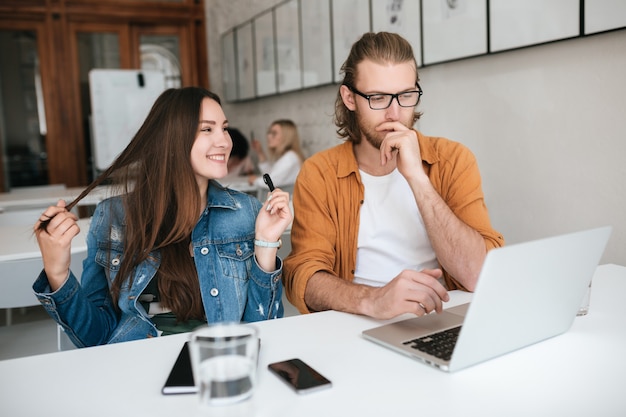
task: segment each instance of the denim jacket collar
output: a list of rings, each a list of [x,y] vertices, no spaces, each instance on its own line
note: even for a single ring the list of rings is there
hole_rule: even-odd
[[[209,186],[207,198],[207,208],[228,208],[234,210],[238,208],[238,204],[236,200],[231,193],[230,190],[224,187],[215,180],[211,180],[209,183]]]

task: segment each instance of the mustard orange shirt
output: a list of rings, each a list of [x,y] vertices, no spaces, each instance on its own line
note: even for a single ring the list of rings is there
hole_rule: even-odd
[[[354,279],[356,260],[360,208],[364,197],[364,189],[351,142],[346,142],[337,146],[320,152],[307,159],[301,168],[293,193],[294,219],[291,231],[291,254],[284,260],[283,276],[286,295],[291,303],[302,313],[310,312],[303,298],[308,279],[317,271],[324,271],[350,281]],[[417,132],[423,166],[433,186],[458,218],[477,231],[483,236],[487,250],[504,245],[503,236],[492,228],[484,200],[479,171],[475,157],[468,148],[461,144],[444,138],[429,137]],[[448,289],[464,289],[461,285],[444,270],[444,277]]]

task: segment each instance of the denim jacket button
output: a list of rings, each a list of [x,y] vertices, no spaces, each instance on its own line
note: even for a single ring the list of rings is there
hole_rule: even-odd
[[[216,288],[212,288],[210,291],[211,296],[216,297],[219,293],[218,289]]]
[[[203,247],[200,252],[201,252],[202,255],[205,255],[209,253],[209,249],[207,247]]]
[[[120,264],[120,259],[118,258],[116,258],[111,260],[112,265],[117,266]]]

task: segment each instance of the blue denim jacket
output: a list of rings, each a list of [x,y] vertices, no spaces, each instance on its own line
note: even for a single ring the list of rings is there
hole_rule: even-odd
[[[116,277],[123,251],[124,213],[121,197],[113,197],[99,203],[92,218],[87,239],[88,253],[83,263],[83,271],[80,284],[71,271],[66,282],[56,292],[52,293],[44,270],[33,284],[35,294],[48,313],[59,323],[76,346],[81,347],[126,341],[157,336],[157,330],[137,300],[155,274],[160,264],[159,251],[153,251],[147,260],[137,266],[132,287],[124,286],[119,297],[118,311],[114,308],[110,294],[110,284]],[[246,194],[225,188],[211,181],[205,210],[193,230],[191,240],[207,322],[234,321],[250,322],[282,317],[282,261],[277,257],[276,270],[268,273],[259,268],[254,255],[255,218],[262,204],[256,199]]]

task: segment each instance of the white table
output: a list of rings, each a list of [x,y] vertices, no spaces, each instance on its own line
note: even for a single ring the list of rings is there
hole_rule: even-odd
[[[55,205],[59,199],[63,199],[68,203],[75,199],[86,187],[78,187],[66,188],[62,186],[52,186],[48,187],[32,187],[32,191],[27,188],[17,191],[5,193],[0,193],[0,212],[32,208],[46,207],[50,205]],[[114,194],[114,189],[109,186],[99,186],[90,192],[84,199],[79,202],[79,205],[93,205]]]
[[[380,324],[377,320],[332,311],[257,323],[262,341],[258,390],[250,402],[257,416],[394,416],[407,415],[450,416],[626,416],[626,361],[623,356],[626,351],[626,267],[605,265],[598,268],[593,283],[590,311],[587,316],[576,318],[569,332],[543,342],[452,374],[444,373],[363,339],[360,331]],[[194,395],[162,396],[160,389],[187,335],[179,335],[37,356],[0,362],[0,416],[193,416],[202,415]],[[300,357],[333,381],[333,388],[306,395],[297,395],[266,369],[268,362]],[[455,291],[447,307],[468,301],[472,295]]]
[[[41,253],[32,229],[36,220],[36,217],[31,225],[6,225],[0,226],[0,262],[5,261],[12,261],[33,258],[41,258]],[[86,242],[86,238],[89,228],[90,217],[77,220],[81,232],[72,240],[72,246],[71,253],[85,252],[87,248]]]

